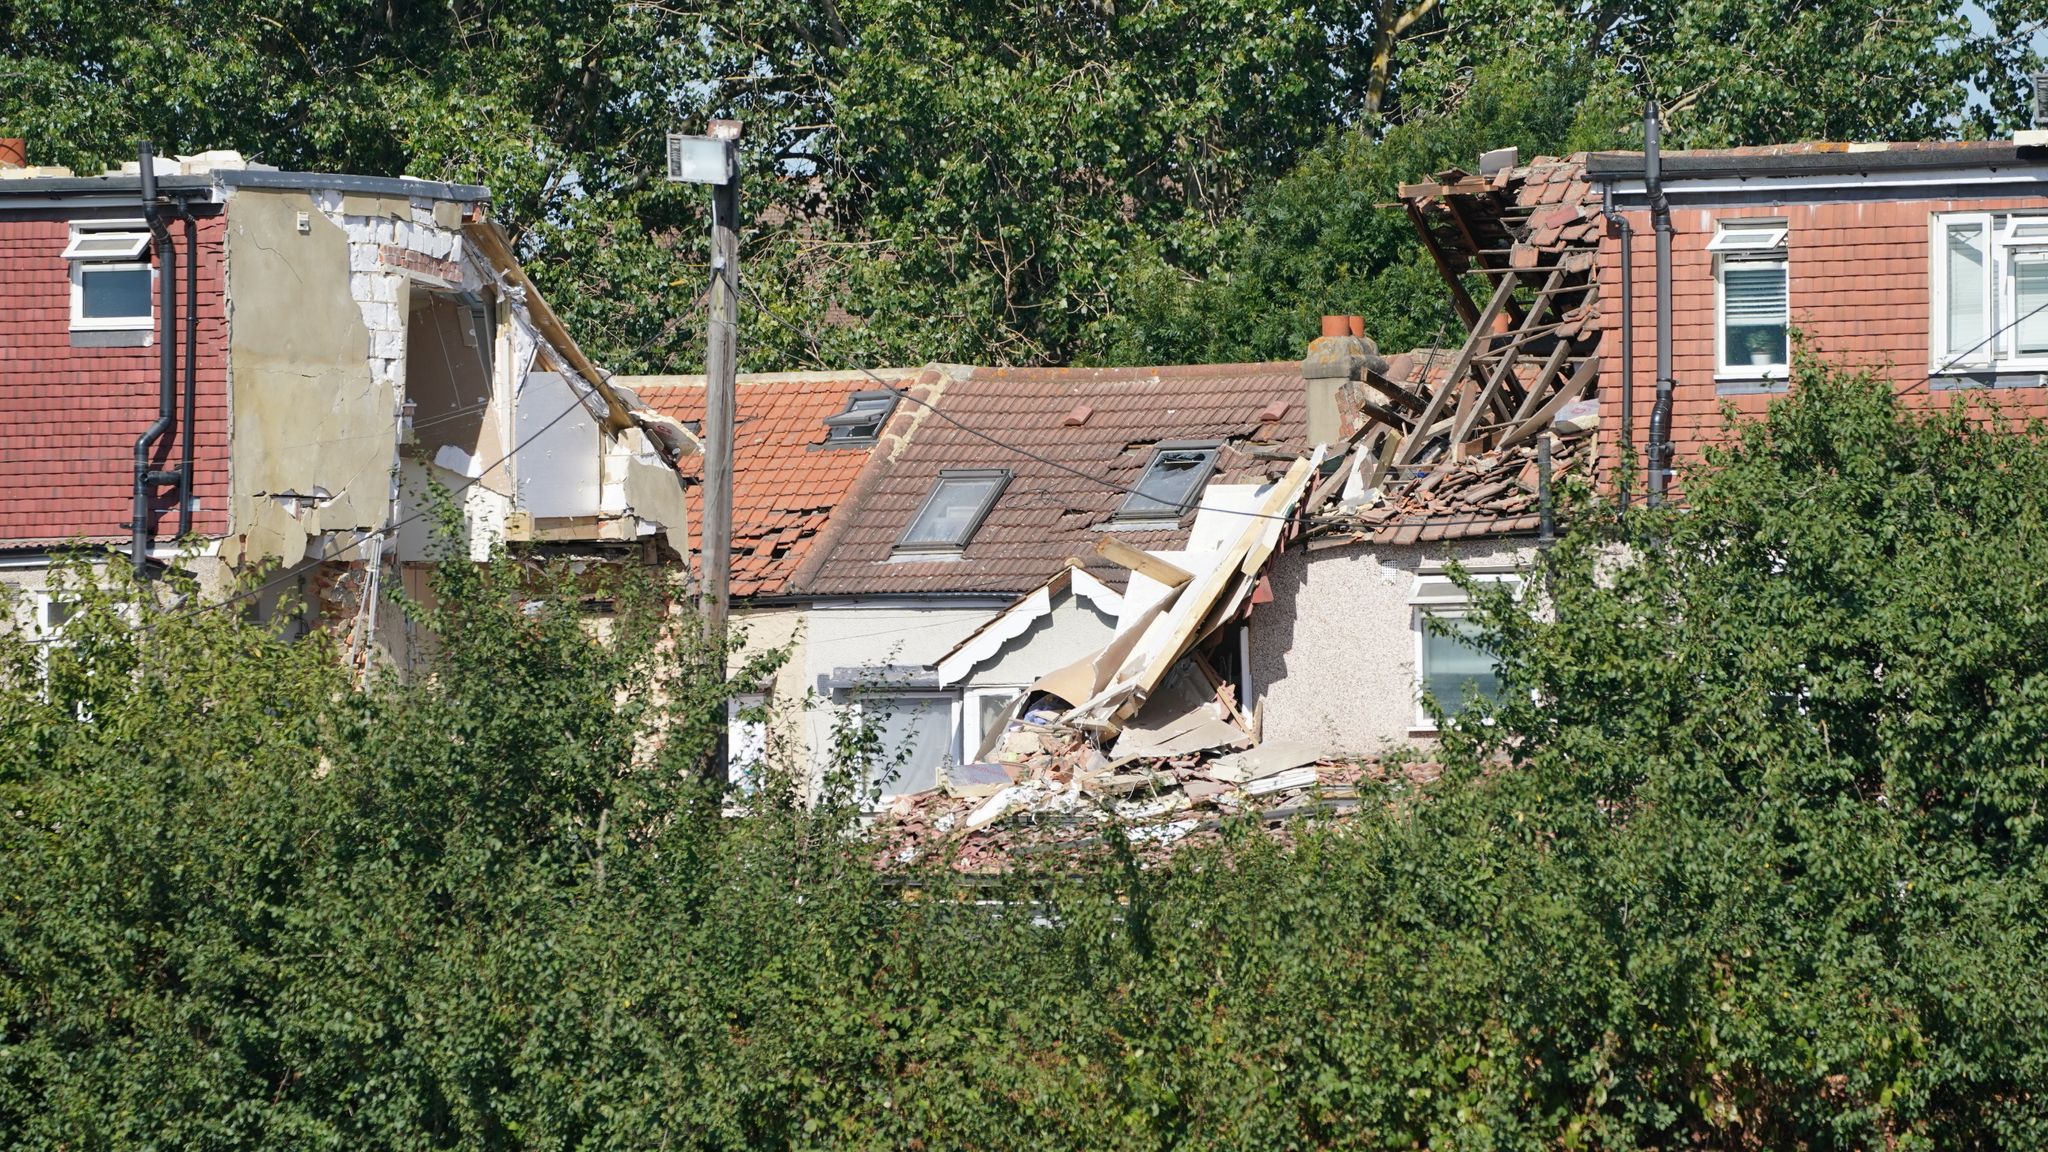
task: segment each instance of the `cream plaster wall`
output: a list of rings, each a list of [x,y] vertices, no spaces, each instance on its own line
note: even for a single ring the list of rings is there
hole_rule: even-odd
[[[1356,546],[1315,551],[1292,549],[1276,558],[1270,578],[1276,600],[1255,609],[1249,629],[1254,693],[1264,698],[1263,736],[1266,741],[1304,741],[1337,753],[1370,754],[1416,741],[1416,690],[1414,611],[1409,602],[1419,572],[1436,570],[1453,558],[1474,570],[1510,568],[1533,554],[1533,546],[1518,542],[1486,541],[1399,547]]]

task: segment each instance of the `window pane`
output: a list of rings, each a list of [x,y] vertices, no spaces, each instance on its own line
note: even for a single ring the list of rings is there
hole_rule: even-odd
[[[1197,490],[1208,475],[1214,458],[1214,451],[1206,449],[1171,449],[1157,452],[1136,485],[1137,491],[1127,497],[1121,510],[1121,515],[1135,517],[1178,517],[1193,499]]]
[[[146,247],[149,238],[147,233],[111,232],[77,233],[64,253],[67,259],[80,259],[134,258]]]
[[[1724,361],[1730,365],[1780,366],[1788,362],[1788,316],[1787,271],[1783,262],[1766,264],[1728,264],[1723,270],[1725,328]]]
[[[933,495],[901,541],[901,546],[964,546],[976,526],[983,505],[993,497],[1004,481],[1000,476],[984,477],[942,477],[937,483]]]
[[[937,785],[940,767],[951,758],[953,736],[950,701],[942,697],[872,698],[862,705],[877,727],[883,746],[882,759],[870,773],[870,781],[881,783],[883,795],[925,791]]]
[[[147,318],[151,315],[151,273],[149,269],[124,269],[108,270],[87,268],[82,270],[81,316],[88,319]]]
[[[878,435],[881,425],[893,408],[894,396],[852,397],[846,409],[828,420],[828,440],[872,439]]]
[[[1467,684],[1474,686],[1479,695],[1489,700],[1497,699],[1499,688],[1497,671],[1493,658],[1474,647],[1468,638],[1477,634],[1477,625],[1460,620],[1456,624],[1457,634],[1445,636],[1426,631],[1423,638],[1423,688],[1450,714],[1455,715],[1463,703]]]
[[[2048,353],[2048,253],[2018,253],[2013,255],[2014,305],[2016,322],[2014,326],[2016,351],[2021,354]]]
[[[1946,271],[1947,310],[1946,349],[1949,355],[1958,356],[1978,351],[1988,332],[1988,304],[1986,291],[1984,230],[1980,224],[1950,226],[1947,230]]]

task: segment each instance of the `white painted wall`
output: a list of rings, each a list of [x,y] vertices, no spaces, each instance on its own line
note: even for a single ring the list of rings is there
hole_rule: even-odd
[[[1297,548],[1276,556],[1270,577],[1276,600],[1255,609],[1249,627],[1254,692],[1264,698],[1263,736],[1266,741],[1304,741],[1336,753],[1371,754],[1429,737],[1416,728],[1416,612],[1410,601],[1419,572],[1436,570],[1453,558],[1474,571],[1509,568],[1533,554],[1533,546],[1520,541],[1482,541],[1399,547],[1363,545],[1311,552]]]

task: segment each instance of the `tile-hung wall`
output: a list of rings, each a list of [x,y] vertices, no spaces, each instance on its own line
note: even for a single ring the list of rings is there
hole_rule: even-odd
[[[1674,210],[1672,294],[1674,379],[1673,438],[1681,465],[1723,434],[1723,406],[1754,416],[1785,389],[1785,371],[1768,329],[1789,321],[1821,356],[1835,363],[1884,373],[1916,405],[1943,409],[1960,395],[1982,411],[2023,418],[2048,414],[2048,314],[2015,329],[2015,340],[2040,344],[2044,354],[2030,358],[2023,347],[1979,350],[1928,382],[1927,377],[1981,337],[1949,342],[1950,333],[1994,330],[2037,303],[2048,303],[2048,197],[2027,199],[1860,202]],[[1648,211],[1632,211],[1635,357],[1633,439],[1638,451],[1645,444],[1655,384],[1655,277],[1653,239]],[[1601,394],[1603,429],[1619,429],[1622,379],[1619,242],[1610,230],[1599,251],[1603,307]],[[2029,213],[2040,213],[2044,234],[2038,275],[2024,236],[2009,233]],[[1949,232],[1970,214],[1986,214],[1983,232]],[[1773,281],[1772,264],[1782,265],[1782,280]]]
[[[159,376],[154,330],[134,333],[127,346],[108,346],[108,331],[74,331],[72,292],[73,262],[63,258],[73,230],[66,214],[0,211],[0,544],[92,538],[126,538],[132,510],[134,443],[157,416]],[[215,212],[198,220],[198,299],[185,298],[184,224],[172,225],[180,254],[177,286],[181,389],[185,317],[196,304],[198,320],[195,499],[194,531],[213,536],[225,530],[228,474],[225,330],[221,258],[224,217]],[[157,503],[159,535],[175,529],[174,494],[166,490]],[[101,218],[139,216],[139,211],[86,213]]]

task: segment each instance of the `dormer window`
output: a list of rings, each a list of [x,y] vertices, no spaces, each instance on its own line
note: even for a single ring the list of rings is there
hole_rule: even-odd
[[[75,331],[149,330],[153,314],[153,272],[146,255],[151,235],[124,222],[104,225],[75,224],[62,256],[70,265],[71,293],[70,327]]]
[[[1006,470],[944,470],[896,547],[897,552],[958,552],[964,549],[1008,482],[1011,474]]]
[[[827,429],[826,446],[867,444],[875,441],[896,403],[896,395],[888,391],[865,391],[851,394],[844,410],[825,419]]]
[[[1160,444],[1132,491],[1124,500],[1117,515],[1120,520],[1177,521],[1192,505],[1213,470],[1218,452],[1218,445],[1204,443]]]

